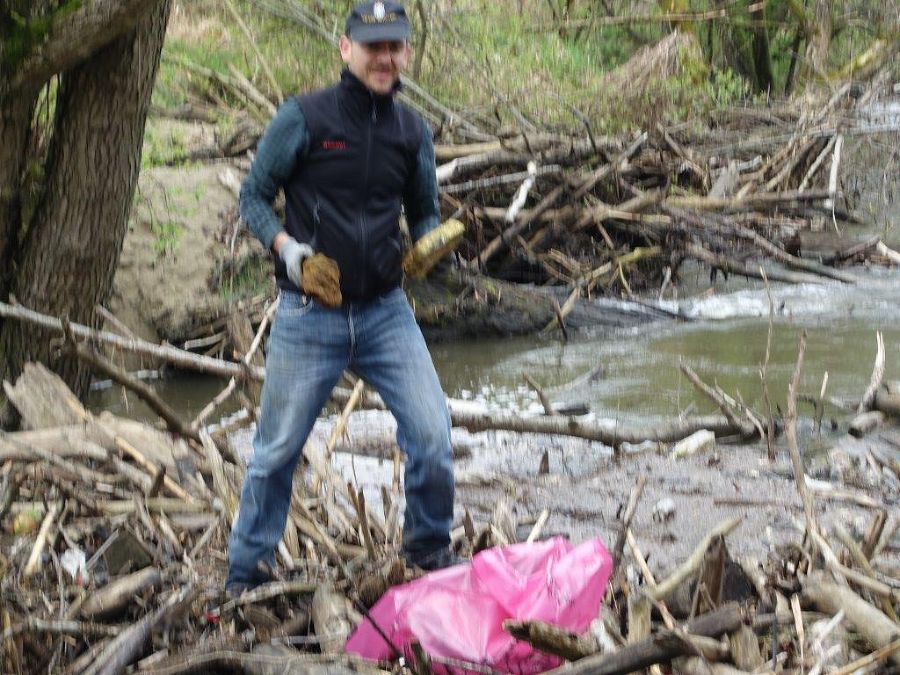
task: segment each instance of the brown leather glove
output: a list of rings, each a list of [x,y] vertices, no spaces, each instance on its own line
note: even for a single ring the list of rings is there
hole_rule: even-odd
[[[322,254],[315,254],[304,259],[302,263],[302,282],[303,292],[310,296],[325,307],[334,308],[339,307],[343,301],[340,288],[340,273],[337,263],[332,259]]]

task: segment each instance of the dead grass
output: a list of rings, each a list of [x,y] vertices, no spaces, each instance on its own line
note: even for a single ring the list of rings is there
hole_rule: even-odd
[[[174,3],[167,28],[167,38],[195,42],[222,41],[227,43],[230,39],[229,31],[219,17],[217,10],[209,2],[189,2],[182,1]]]

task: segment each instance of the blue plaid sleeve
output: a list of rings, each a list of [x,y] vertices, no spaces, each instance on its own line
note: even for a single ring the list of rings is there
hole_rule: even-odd
[[[440,224],[440,213],[438,201],[438,188],[436,175],[435,156],[432,133],[428,124],[423,123],[423,137],[417,156],[416,166],[404,193],[404,206],[408,225],[412,240],[416,241]]]
[[[240,193],[240,215],[250,230],[267,249],[271,249],[273,238],[284,229],[272,207],[278,189],[283,186],[293,172],[298,160],[304,156],[308,148],[309,136],[305,119],[297,100],[292,98],[283,103],[266,130],[258,146],[256,156],[249,173],[242,185]]]

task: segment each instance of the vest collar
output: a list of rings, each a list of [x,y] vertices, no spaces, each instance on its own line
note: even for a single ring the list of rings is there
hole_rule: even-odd
[[[368,89],[358,77],[346,67],[341,71],[340,89],[351,102],[361,110],[368,111],[374,108],[381,110],[392,106],[394,96],[403,88],[399,78],[389,94],[377,94]]]

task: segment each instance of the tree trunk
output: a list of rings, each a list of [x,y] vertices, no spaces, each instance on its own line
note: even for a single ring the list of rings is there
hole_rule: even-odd
[[[33,83],[10,95],[5,85],[12,73],[14,55],[9,52],[15,45],[14,32],[18,24],[11,19],[15,15],[26,20],[46,10],[46,1],[22,0],[0,0],[0,298],[7,298],[14,271],[13,264],[22,227],[22,176],[27,164],[26,155],[32,128],[32,119],[40,85]]]
[[[758,91],[770,94],[774,93],[774,80],[768,35],[768,30],[765,23],[766,19],[765,6],[754,4],[750,10],[750,18],[757,23],[751,29],[753,58],[756,87]]]
[[[816,79],[825,73],[827,57],[833,30],[833,0],[816,0],[814,17],[807,20],[808,35],[807,46],[801,70],[801,80],[804,85],[808,85]]]
[[[6,298],[13,278],[14,270],[13,262],[18,245],[18,240],[22,225],[22,196],[20,188],[30,134],[32,116],[37,98],[36,92],[28,91],[11,98],[8,103],[0,106],[0,148],[4,148],[0,162],[0,298]],[[4,324],[0,319],[0,328]]]
[[[143,133],[170,8],[170,0],[160,0],[137,21],[134,28],[64,73],[58,90],[54,131],[45,171],[46,178],[44,198],[27,233],[20,255],[11,289],[21,303],[33,308],[93,326],[100,324],[93,308],[106,300],[117,264],[139,171]],[[6,322],[0,328],[1,377],[15,379],[25,362],[35,360],[51,363],[51,350],[47,333],[17,322]],[[55,368],[78,395],[84,394],[88,380],[87,373],[76,359],[65,359]]]

